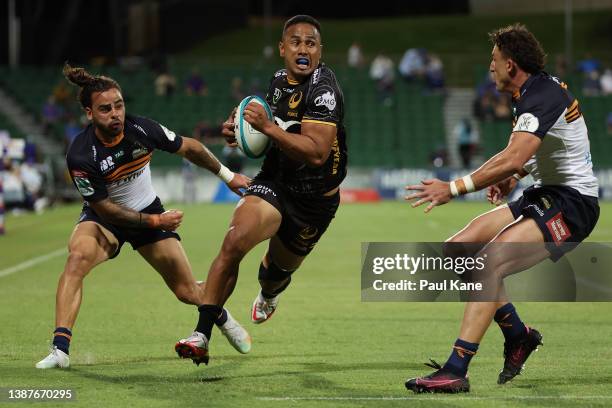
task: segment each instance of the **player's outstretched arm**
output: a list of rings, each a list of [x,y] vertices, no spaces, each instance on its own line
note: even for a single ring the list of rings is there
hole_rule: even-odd
[[[516,174],[524,175],[523,165],[535,154],[541,143],[541,139],[533,134],[526,132],[513,132],[507,147],[487,161],[481,167],[471,174],[449,183],[437,179],[425,180],[420,185],[407,185],[406,190],[415,192],[406,196],[405,199],[409,201],[417,199],[411,206],[416,207],[429,202],[424,212],[429,212],[433,207],[447,203],[454,197],[476,191],[496,184]]]
[[[108,198],[94,202],[89,202],[89,204],[98,215],[104,220],[112,224],[133,228],[156,228],[170,231],[174,231],[180,226],[184,212],[177,210],[170,210],[160,214],[150,214],[139,212],[124,206],[114,203]]]
[[[189,137],[183,137],[183,144],[177,153],[198,166],[206,169],[219,177],[229,186],[232,191],[241,196],[242,194],[240,190],[248,188],[251,179],[239,173],[233,173],[218,160],[213,153],[208,150],[203,144]]]
[[[250,102],[244,110],[244,118],[249,123],[257,130],[265,134],[276,142],[280,149],[291,158],[313,167],[318,167],[324,164],[329,156],[337,131],[337,127],[332,123],[328,123],[324,124],[320,123],[302,122],[300,134],[289,133],[276,125],[273,121],[269,120],[263,106],[254,102]]]

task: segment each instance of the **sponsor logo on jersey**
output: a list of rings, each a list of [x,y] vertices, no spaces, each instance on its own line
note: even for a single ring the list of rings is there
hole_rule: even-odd
[[[72,170],[72,174],[74,182],[79,192],[85,197],[89,196],[94,194],[94,190],[86,172],[78,170]]]
[[[559,212],[545,224],[552,236],[554,243],[559,246],[566,240],[571,236],[571,232],[567,225],[564,221],[561,212]]]
[[[134,144],[136,147],[137,148],[132,151],[132,155],[133,159],[135,159],[145,155],[149,152],[148,151],[143,145],[138,142],[137,142]]]
[[[303,95],[302,90],[298,92],[293,94],[292,95],[289,100],[288,105],[290,109],[296,109],[300,103],[302,99]]]
[[[107,158],[102,160],[100,163],[100,168],[102,172],[104,172],[108,170],[113,168],[115,165],[112,156],[108,156]]]
[[[526,208],[532,207],[540,216],[544,216],[544,212],[538,205],[534,204],[529,204]]]
[[[93,159],[95,161],[97,161],[97,151],[95,145],[92,145]]]
[[[274,104],[276,104],[282,95],[281,89],[275,88],[273,97],[272,102]]]
[[[124,152],[125,151],[121,150],[120,151],[114,154],[115,159],[117,159],[123,156],[124,156]]]
[[[283,75],[286,75],[286,71],[282,70],[277,72],[276,72],[274,76],[276,78]]]
[[[164,126],[160,124],[159,126],[160,126],[168,139],[168,140],[173,141],[175,140],[176,136],[175,132],[172,131],[168,129]]]
[[[336,108],[336,103],[335,96],[333,92],[328,91],[314,99],[315,106],[325,106],[328,110],[332,111]]]
[[[290,94],[294,92],[295,89],[293,88],[283,88],[282,91]]]
[[[320,75],[320,68],[318,68],[313,72],[312,77],[312,83],[313,85],[318,83]]]
[[[513,129],[513,131],[523,131],[533,133],[539,128],[539,121],[537,117],[530,113],[524,113],[519,116]]]

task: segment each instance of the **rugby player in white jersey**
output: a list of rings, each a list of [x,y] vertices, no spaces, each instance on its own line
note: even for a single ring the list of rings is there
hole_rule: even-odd
[[[91,124],[75,138],[67,152],[67,163],[73,182],[85,201],[81,215],[68,244],[69,254],[57,288],[55,329],[51,353],[36,365],[37,369],[69,367],[69,349],[72,332],[81,303],[84,277],[97,265],[118,255],[123,244],[127,241],[161,276],[180,301],[198,306],[203,305],[204,283],[196,281],[176,230],[181,224],[183,213],[177,210],[165,211],[152,186],[149,163],[154,150],[159,149],[180,155],[193,163],[218,175],[236,193],[242,196],[240,189],[248,188],[250,180],[243,175],[231,172],[204,146],[196,140],[178,135],[152,120],[126,114],[120,86],[111,78],[92,75],[82,68],[74,68],[67,65],[63,69],[67,80],[80,87],[78,98]],[[222,332],[239,352],[246,353],[251,349],[251,338],[225,309],[215,322]]]
[[[587,128],[577,100],[558,79],[543,72],[545,53],[536,38],[520,23],[489,33],[493,46],[490,68],[498,90],[512,94],[514,122],[508,146],[472,173],[449,183],[433,179],[405,188],[415,192],[407,196],[407,200],[415,200],[413,208],[429,202],[425,212],[448,202],[454,197],[486,188],[489,201],[499,207],[476,218],[446,242],[452,243],[476,243],[479,249],[490,243],[509,243],[488,259],[487,271],[493,272],[494,302],[467,302],[459,336],[447,362],[442,366],[434,362],[431,366],[438,370],[428,376],[410,379],[405,384],[408,389],[417,392],[468,392],[467,367],[492,320],[498,323],[505,338],[504,365],[497,382],[503,384],[520,374],[523,364],[541,342],[543,336],[536,330],[524,325],[504,292],[503,277],[526,269],[548,258],[556,261],[590,234],[599,218],[598,182],[593,173]],[[513,190],[519,179],[530,173],[536,183],[524,191],[520,199],[501,206],[501,200]],[[520,254],[511,243],[529,243],[520,247]]]

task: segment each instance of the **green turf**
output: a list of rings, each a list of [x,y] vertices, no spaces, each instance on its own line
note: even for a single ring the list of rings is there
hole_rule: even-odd
[[[237,354],[216,331],[213,336],[211,365],[198,367],[175,357],[172,347],[176,339],[189,333],[195,324],[196,310],[175,300],[158,275],[126,245],[120,257],[95,269],[86,280],[83,306],[74,331],[70,370],[36,370],[32,365],[45,355],[53,326],[55,286],[64,261],[61,256],[0,279],[0,387],[72,388],[77,392],[77,403],[57,406],[105,407],[110,406],[249,406],[253,407],[318,406],[418,407],[609,406],[612,402],[611,304],[570,304],[534,303],[517,305],[522,317],[543,332],[545,345],[529,362],[526,372],[506,387],[494,384],[501,365],[502,336],[496,327],[487,334],[469,372],[473,391],[465,396],[418,396],[407,393],[403,387],[404,378],[431,371],[421,364],[431,357],[444,361],[456,336],[463,309],[460,303],[421,304],[413,303],[360,303],[360,241],[413,241],[442,240],[488,206],[481,204],[454,203],[436,209],[428,216],[401,203],[342,206],[331,228],[297,274],[272,320],[258,327],[249,323],[249,307],[258,289],[256,271],[264,247],[258,247],[243,261],[241,277],[228,307],[250,331],[254,340],[253,352],[245,356]],[[9,267],[65,246],[79,207],[70,205],[38,216],[7,217],[7,235],[0,238],[0,273]],[[177,206],[187,212],[181,231],[184,244],[198,277],[204,279],[208,265],[218,248],[233,208],[222,205]],[[602,217],[591,238],[595,241],[612,241],[611,204],[602,204]],[[401,400],[353,399],[381,397],[406,398]],[[271,397],[295,397],[294,401],[265,399]],[[339,398],[335,400],[301,400],[314,397]]]

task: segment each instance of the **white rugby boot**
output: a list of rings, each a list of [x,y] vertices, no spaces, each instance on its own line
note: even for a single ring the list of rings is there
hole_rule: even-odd
[[[54,345],[53,348],[48,356],[43,359],[34,366],[39,369],[60,368],[67,368],[70,366],[69,359],[69,355],[60,350]]]
[[[195,331],[187,338],[179,340],[175,345],[175,350],[180,358],[190,358],[198,367],[202,362],[207,365],[209,361],[208,346],[208,340],[204,334],[196,331]]]
[[[225,309],[227,316],[227,321],[222,326],[218,326],[223,335],[224,335],[232,346],[239,352],[243,354],[248,353],[251,349],[252,342],[251,337],[247,331],[234,319],[227,309]]]
[[[252,314],[251,318],[253,323],[258,324],[262,323],[266,321],[272,316],[276,309],[279,301],[279,295],[268,299],[264,297],[260,291],[258,295],[254,301],[252,308]]]

